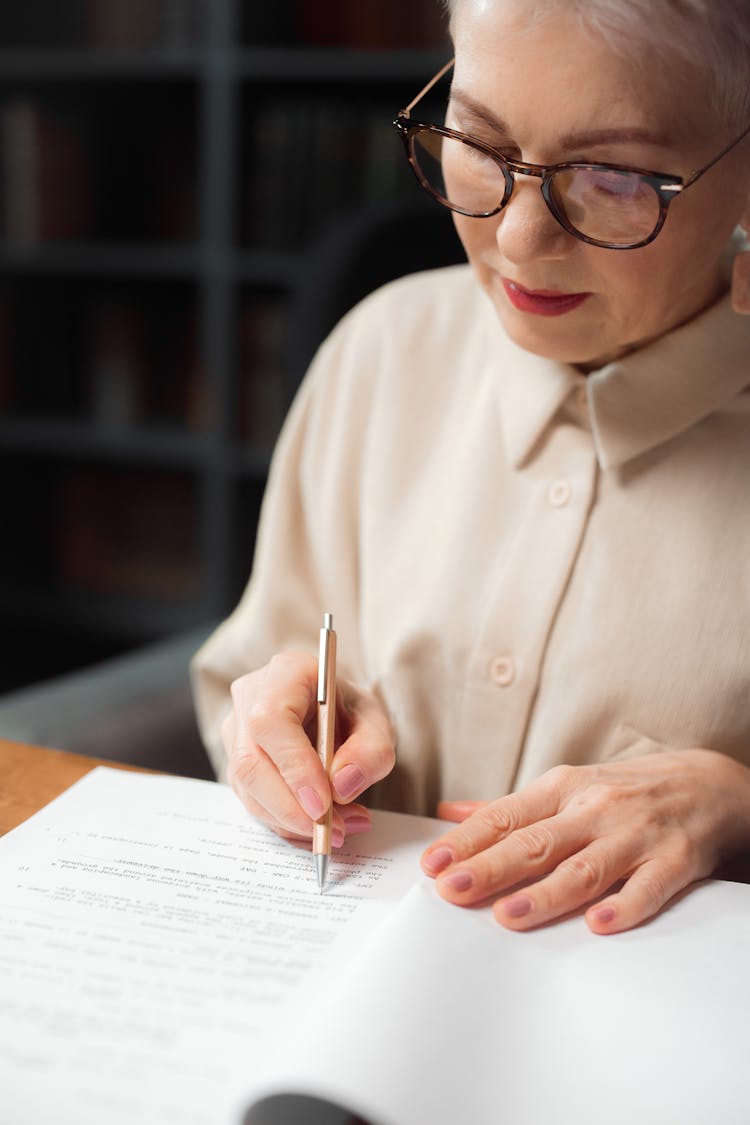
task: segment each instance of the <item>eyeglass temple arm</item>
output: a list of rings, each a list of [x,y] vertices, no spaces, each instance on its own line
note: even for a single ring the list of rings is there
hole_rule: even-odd
[[[707,164],[689,177],[687,181],[683,184],[683,190],[698,180],[703,174],[709,170],[730,151],[750,134],[750,125],[743,132],[722,150]]]
[[[430,80],[417,95],[401,112],[400,116],[408,118],[412,109],[432,88],[449,70],[454,64],[455,59],[453,57],[449,62],[444,65]]]

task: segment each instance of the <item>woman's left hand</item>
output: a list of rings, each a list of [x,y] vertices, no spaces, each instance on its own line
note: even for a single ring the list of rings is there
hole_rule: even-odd
[[[627,760],[596,765],[555,767],[519,792],[491,802],[443,802],[437,815],[462,824],[434,842],[421,858],[424,871],[435,878],[438,891],[446,900],[465,907],[497,897],[493,910],[496,919],[508,928],[524,931],[587,906],[586,921],[592,931],[603,934],[626,930],[649,918],[691,881],[707,876],[724,860],[750,847],[750,770],[735,760],[707,749],[656,752]]]

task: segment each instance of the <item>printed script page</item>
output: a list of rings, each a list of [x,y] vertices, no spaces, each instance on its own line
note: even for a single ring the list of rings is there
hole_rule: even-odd
[[[52,1119],[58,1125],[220,1125],[231,1120],[238,1093],[260,1075],[265,1044],[294,1026],[297,994],[325,977],[326,967],[342,965],[387,917],[419,875],[418,858],[426,843],[441,832],[437,821],[376,812],[374,828],[333,859],[327,893],[319,895],[310,851],[283,841],[252,819],[227,787],[208,782],[98,768],[0,842],[0,1125],[36,1125]]]

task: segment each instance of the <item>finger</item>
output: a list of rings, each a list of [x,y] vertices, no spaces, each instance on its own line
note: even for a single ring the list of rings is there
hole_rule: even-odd
[[[439,819],[457,822],[462,822],[480,808],[484,807],[490,802],[484,801],[443,801],[438,803],[437,810],[437,815]]]
[[[489,803],[472,814],[462,824],[434,842],[423,854],[421,862],[425,873],[434,877],[453,863],[459,862],[479,853],[508,837],[519,828],[554,815],[559,807],[559,792],[550,774],[546,774],[524,790]]]
[[[227,780],[245,806],[252,811],[253,806],[262,809],[264,822],[278,832],[308,838],[312,836],[312,822],[324,813],[323,809],[316,815],[315,793],[303,790],[296,795],[292,793],[274,765],[260,747],[253,744],[234,750],[230,757],[227,773]],[[334,818],[339,828],[343,830],[343,820],[334,811]],[[309,804],[307,810],[303,802]]]
[[[592,931],[599,934],[616,933],[633,928],[656,914],[662,907],[695,877],[684,865],[677,866],[658,859],[652,859],[645,862],[634,871],[621,890],[605,898],[590,908],[586,915],[586,922]]]
[[[258,749],[271,762],[302,810],[312,819],[318,819],[330,805],[330,787],[318,755],[303,728],[316,713],[317,665],[313,658],[304,654],[287,653],[274,658],[261,670],[234,682],[232,688],[235,718],[235,773],[238,768],[244,779],[243,790],[249,793],[251,788],[256,799],[282,824],[291,815],[289,803],[270,771],[260,768]]]
[[[590,842],[588,831],[575,817],[559,815],[517,829],[504,840],[460,863],[450,867],[437,878],[436,887],[443,898],[462,905],[474,904],[497,894],[521,882],[540,878]]]
[[[606,838],[597,840],[563,860],[551,874],[530,886],[496,902],[493,907],[494,916],[502,925],[514,930],[526,930],[556,919],[579,909],[609,890],[632,866],[634,855],[640,843],[625,839],[615,842]]]
[[[254,817],[277,835],[285,839],[299,843],[310,844],[312,833],[312,822],[309,822],[309,828],[302,832],[296,832],[286,827],[275,819],[260,803],[250,796],[242,801],[244,806]],[[364,831],[364,828],[354,829],[347,833],[344,821],[340,813],[334,808],[332,815],[331,840],[333,847],[342,847],[347,834],[353,835],[358,831]]]
[[[389,774],[395,763],[394,739],[390,723],[381,705],[374,697],[364,693],[357,693],[354,697],[344,701],[349,721],[347,735],[335,755],[331,779],[335,800],[343,804],[351,802],[366,789]]]
[[[370,811],[361,804],[354,803],[347,805],[334,805],[334,815],[338,814],[341,818],[346,836],[352,836],[366,832],[371,828],[372,822]]]

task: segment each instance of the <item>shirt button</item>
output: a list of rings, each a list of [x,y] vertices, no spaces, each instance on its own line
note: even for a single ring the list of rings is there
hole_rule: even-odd
[[[551,505],[555,507],[562,507],[566,505],[570,499],[572,491],[569,482],[565,480],[558,480],[551,484],[548,491],[548,499]]]
[[[512,658],[508,656],[495,657],[491,663],[490,670],[490,674],[493,681],[499,686],[509,686],[513,681],[515,677],[515,664]]]

